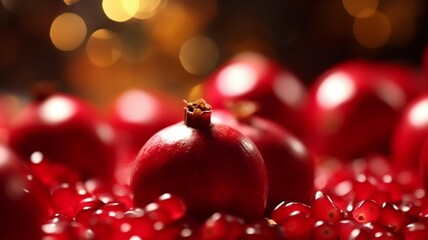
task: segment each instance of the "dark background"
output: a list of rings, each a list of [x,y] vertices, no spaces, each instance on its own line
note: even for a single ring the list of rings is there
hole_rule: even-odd
[[[203,81],[208,74],[195,76],[184,71],[179,63],[178,57],[160,47],[159,38],[154,37],[150,27],[159,17],[144,22],[133,20],[125,22],[113,22],[104,15],[100,0],[81,0],[69,5],[62,1],[44,0],[1,0],[0,5],[0,91],[24,94],[33,83],[43,80],[51,80],[57,82],[63,89],[84,96],[100,103],[107,100],[126,88],[137,86],[147,86],[159,88],[168,92],[182,96],[194,85]],[[245,50],[254,50],[274,58],[282,64],[293,71],[308,85],[321,73],[334,64],[352,58],[361,58],[399,61],[419,69],[423,50],[428,42],[428,5],[426,0],[380,0],[377,9],[393,17],[391,41],[378,48],[368,48],[361,45],[354,36],[352,26],[355,18],[347,13],[341,0],[320,0],[316,1],[304,0],[217,0],[170,0],[166,4],[180,7],[181,14],[188,14],[190,20],[198,22],[189,34],[209,36],[217,44],[220,54],[218,66],[238,52]],[[81,63],[84,55],[84,44],[76,50],[68,52],[61,51],[55,48],[49,38],[49,29],[54,18],[63,12],[73,12],[85,19],[89,34],[99,28],[105,28],[117,33],[130,53],[134,55],[150,53],[148,57],[134,59],[135,61],[122,62],[113,66],[101,68],[87,63]],[[124,80],[133,70],[140,79],[128,80]],[[4,6],[4,2],[13,2],[13,11],[7,10]],[[403,40],[399,38],[403,30],[412,29]],[[177,32],[186,30],[186,25],[177,25]],[[172,25],[176,16],[170,15]],[[156,15],[161,15],[162,9]],[[145,24],[145,29],[139,26]]]

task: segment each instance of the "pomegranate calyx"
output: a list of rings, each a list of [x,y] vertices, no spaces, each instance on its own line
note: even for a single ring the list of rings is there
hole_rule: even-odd
[[[211,106],[203,99],[201,98],[193,102],[188,102],[185,100],[183,100],[186,105],[184,109],[184,122],[187,126],[195,128],[200,128],[209,127],[211,124],[211,116],[212,110]]]

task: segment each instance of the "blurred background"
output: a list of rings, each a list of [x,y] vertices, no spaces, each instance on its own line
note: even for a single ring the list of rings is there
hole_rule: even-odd
[[[0,0],[0,92],[25,96],[34,83],[47,80],[57,82],[62,90],[78,95],[103,107],[122,91],[132,87],[142,87],[159,89],[184,99],[193,87],[202,82],[218,67],[237,53],[248,50],[256,51],[273,58],[296,74],[307,86],[321,73],[334,64],[350,58],[361,58],[398,61],[419,68],[424,48],[428,41],[428,0],[324,0],[320,1],[300,0],[236,0],[232,1],[220,0],[68,0],[61,1],[43,0]]]

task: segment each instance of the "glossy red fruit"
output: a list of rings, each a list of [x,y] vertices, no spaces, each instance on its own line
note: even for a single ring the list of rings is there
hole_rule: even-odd
[[[315,194],[314,198],[311,203],[312,214],[313,216],[316,220],[321,220],[330,223],[334,224],[339,222],[342,218],[342,214],[343,215],[341,211],[335,204],[328,195],[321,191],[317,191]]]
[[[413,79],[409,78],[393,78],[394,74],[389,71],[377,68],[385,68],[371,62],[360,60],[350,60],[334,66],[322,74],[314,83],[309,90],[306,111],[308,122],[307,133],[305,138],[309,146],[316,154],[326,156],[333,156],[346,161],[375,152],[388,152],[389,140],[398,118],[405,104],[416,95]]]
[[[352,211],[352,215],[355,221],[362,223],[373,222],[378,220],[380,216],[381,210],[380,206],[375,202],[372,200],[364,200],[360,202],[356,204],[356,205]]]
[[[428,94],[423,94],[409,103],[406,107],[398,122],[394,132],[391,144],[391,150],[392,158],[397,167],[402,168],[404,167],[417,169],[419,166],[419,160],[421,153],[423,144],[428,136]]]
[[[210,120],[211,108],[204,100],[201,99],[193,103],[188,103],[185,109],[185,118],[184,122],[173,125],[158,132],[143,146],[135,160],[135,166],[131,180],[131,186],[135,205],[141,207],[156,200],[162,193],[170,193],[183,199],[187,207],[189,215],[202,220],[207,218],[216,212],[222,212],[238,216],[248,220],[255,220],[263,216],[267,195],[267,175],[262,156],[252,141],[235,130],[225,125],[217,124],[212,124]]]
[[[226,63],[210,76],[202,86],[202,96],[214,107],[218,109],[224,108],[224,104],[230,101],[249,100],[260,104],[260,109],[255,114],[275,121],[285,127],[290,131],[300,137],[304,118],[302,119],[301,113],[306,93],[306,89],[299,79],[289,70],[281,66],[273,60],[256,53],[241,53]]]
[[[308,214],[309,216],[312,212],[311,207],[303,203],[295,202],[291,202],[285,203],[287,202],[282,202],[274,209],[271,215],[271,219],[280,224],[284,222],[288,216],[292,214],[293,212],[297,211]]]
[[[339,226],[335,225],[322,221],[316,221],[313,227],[313,234],[312,232],[313,238],[315,240],[334,240],[338,239],[339,234],[338,227]]]
[[[225,214],[221,213],[215,213],[209,218],[208,218],[202,226],[200,232],[200,240],[233,240],[238,239],[244,229],[244,223],[243,219],[241,219],[232,215]]]
[[[292,212],[281,225],[283,227],[284,233],[287,239],[310,239],[312,230],[315,222],[315,220],[311,215],[303,212],[297,211]]]
[[[53,94],[34,100],[24,109],[11,129],[11,134],[9,144],[12,149],[25,160],[30,161],[30,157],[34,152],[39,151],[45,158],[54,163],[61,163],[75,170],[81,175],[83,179],[96,178],[101,178],[106,181],[112,179],[116,158],[116,154],[114,144],[114,135],[110,126],[97,115],[95,110],[87,103],[73,96],[62,94]]]
[[[146,89],[130,89],[117,96],[109,110],[109,119],[116,132],[119,149],[119,160],[118,167],[116,171],[116,176],[121,183],[129,184],[129,178],[132,168],[131,164],[139,150],[150,137],[161,129],[181,121],[183,113],[180,105],[181,101],[174,99],[170,96],[162,93]]]
[[[404,230],[404,236],[406,240],[423,240],[427,238],[428,234],[428,226],[425,224],[421,222],[416,222],[414,223],[408,224]]]
[[[262,154],[268,175],[269,190],[265,215],[269,216],[274,208],[283,201],[309,203],[314,191],[314,182],[315,162],[311,154],[303,143],[286,129],[272,121],[264,118],[252,115],[251,109],[246,112],[253,104],[248,102],[236,102],[234,106],[236,113],[232,113],[225,111],[213,111],[213,121],[219,122],[228,125],[232,127],[251,139],[255,144]]]
[[[0,230],[2,239],[15,239],[20,240],[29,239],[41,239],[42,233],[41,226],[48,218],[51,209],[48,190],[44,187],[32,173],[22,160],[17,158],[11,151],[4,146],[0,146]]]

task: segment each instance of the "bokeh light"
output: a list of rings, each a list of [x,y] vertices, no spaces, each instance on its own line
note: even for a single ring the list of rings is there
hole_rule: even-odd
[[[139,7],[134,17],[134,18],[141,19],[146,19],[151,17],[154,16],[159,8],[162,2],[162,0],[139,0]]]
[[[67,5],[71,5],[79,1],[80,0],[64,0],[64,3]]]
[[[357,41],[363,46],[369,48],[377,48],[381,47],[386,44],[389,39],[391,35],[392,30],[390,21],[387,15],[377,10],[375,13],[368,17],[362,18],[358,17],[354,20],[353,29],[354,34]]]
[[[358,17],[368,17],[375,13],[377,8],[379,4],[379,0],[342,0],[343,5],[346,10],[351,16]]]
[[[1,2],[5,9],[12,12],[15,10],[16,0],[1,0]]]
[[[109,66],[113,64],[121,57],[122,53],[122,45],[120,40],[118,36],[113,32],[109,30],[105,29],[99,29],[92,34],[89,39],[87,43],[86,50],[88,56],[92,63],[100,67],[105,67]]]
[[[138,0],[103,0],[102,3],[102,7],[104,12],[108,18],[114,21],[119,22],[123,22],[127,21],[135,16],[139,9],[140,1]]]
[[[206,37],[195,37],[188,40],[182,45],[179,56],[182,65],[184,69],[190,73],[198,75],[207,73],[211,71],[216,67],[220,57],[219,50],[216,44],[210,39]]]
[[[65,13],[58,16],[52,23],[50,29],[50,38],[55,47],[61,50],[66,51],[70,51],[75,49],[79,47],[82,43],[86,37],[87,32],[87,28],[84,20],[79,16],[73,13]]]

